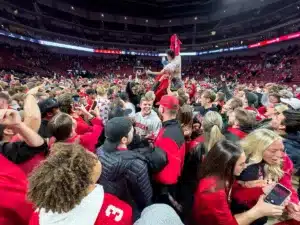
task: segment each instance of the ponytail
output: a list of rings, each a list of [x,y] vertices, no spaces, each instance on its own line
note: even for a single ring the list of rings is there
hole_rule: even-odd
[[[216,125],[213,125],[213,126],[210,131],[209,136],[207,141],[206,139],[206,148],[208,152],[218,141],[225,139],[225,138],[221,132],[220,128]]]

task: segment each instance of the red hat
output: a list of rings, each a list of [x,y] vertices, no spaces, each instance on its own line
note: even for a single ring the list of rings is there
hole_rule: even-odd
[[[179,109],[179,101],[177,97],[170,95],[164,95],[156,105],[160,105],[166,108],[173,110],[175,110]]]

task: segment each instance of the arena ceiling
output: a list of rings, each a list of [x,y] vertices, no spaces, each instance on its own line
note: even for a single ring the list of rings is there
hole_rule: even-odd
[[[84,8],[90,10],[121,15],[133,16],[153,18],[158,19],[191,16],[199,16],[208,15],[213,12],[217,9],[219,0],[84,0],[86,1],[78,0],[60,0],[66,2],[73,5],[76,7]]]

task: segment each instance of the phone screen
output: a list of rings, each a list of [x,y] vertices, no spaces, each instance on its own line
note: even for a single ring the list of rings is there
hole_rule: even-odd
[[[97,103],[98,102],[94,101],[91,109],[94,110],[96,108],[97,104]]]
[[[78,96],[73,96],[72,98],[74,102],[78,103],[80,101],[80,97]]]
[[[274,205],[281,205],[290,195],[291,193],[292,192],[283,186],[279,184],[276,184],[274,188],[271,191],[265,198],[265,201]]]

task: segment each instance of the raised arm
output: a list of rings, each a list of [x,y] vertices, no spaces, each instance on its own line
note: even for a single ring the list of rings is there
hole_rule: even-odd
[[[38,132],[39,129],[41,124],[41,115],[40,110],[38,106],[37,102],[34,96],[32,95],[27,95],[24,101],[24,122],[27,126],[33,130],[33,131]]]
[[[22,136],[24,141],[31,147],[37,147],[42,146],[44,142],[43,138],[21,121],[21,118],[18,112],[14,110],[0,110],[0,124],[2,124],[9,128],[13,129],[15,132]]]
[[[147,71],[146,74],[159,75],[164,73],[166,71],[163,69],[159,72],[154,72],[150,70]]]

